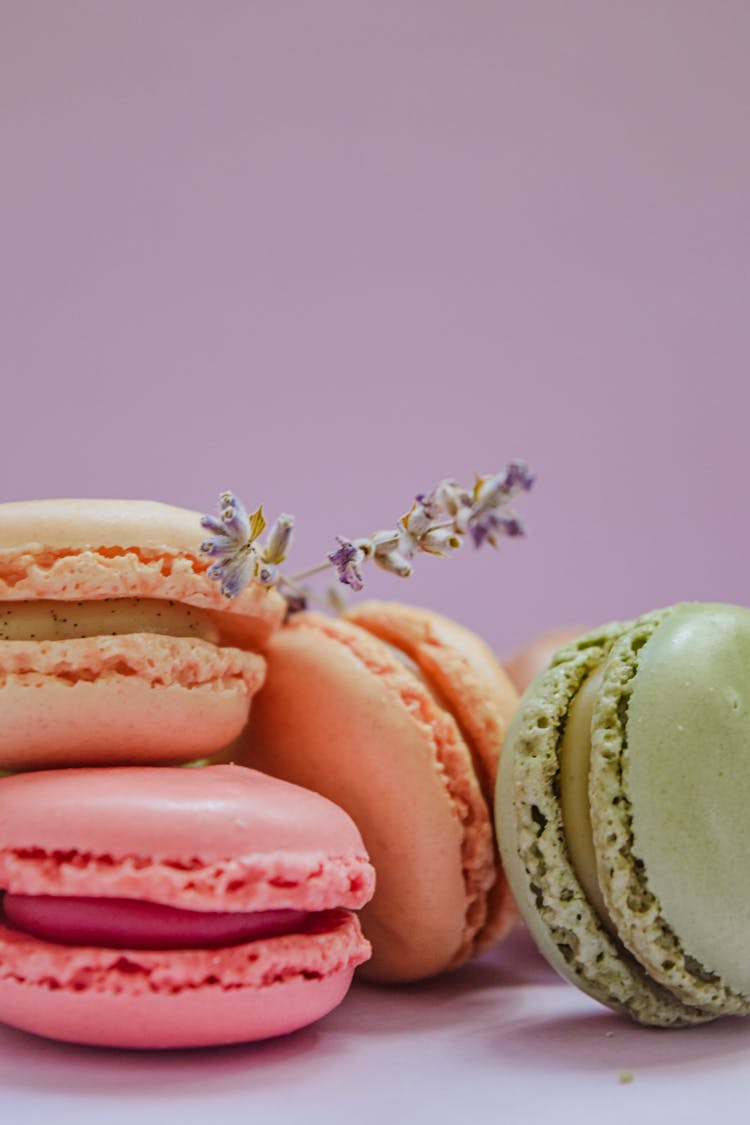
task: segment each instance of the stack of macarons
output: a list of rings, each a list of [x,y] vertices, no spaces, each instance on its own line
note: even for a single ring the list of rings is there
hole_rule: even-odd
[[[372,896],[374,876],[359,832],[344,811],[322,797],[237,766],[215,763],[196,770],[174,768],[198,760],[228,761],[266,673],[262,651],[283,620],[285,605],[279,594],[252,582],[231,602],[222,597],[199,550],[200,515],[151,502],[59,500],[0,505],[0,769],[12,773],[0,781],[0,1021],[74,1042],[143,1047],[193,1046],[244,1040],[287,1032],[318,1018],[339,1002],[369,949],[353,913]]]
[[[750,689],[750,610],[735,606],[695,603],[672,606],[632,621],[604,626],[564,645],[526,691],[506,741],[497,780],[497,824],[503,858],[518,906],[542,952],[559,972],[595,998],[645,1024],[670,1027],[692,1025],[727,1014],[750,1014],[750,967],[746,953],[750,927]]]

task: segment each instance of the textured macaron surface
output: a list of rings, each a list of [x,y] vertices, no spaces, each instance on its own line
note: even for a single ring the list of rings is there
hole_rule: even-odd
[[[588,677],[607,664],[616,641],[633,627],[614,623],[563,647],[525,694],[503,749],[498,777],[496,805],[498,834],[505,866],[519,908],[542,952],[559,972],[595,998],[646,1023],[664,1026],[680,1026],[712,1018],[702,1008],[685,1003],[652,979],[644,967],[611,933],[588,899],[570,858],[560,800],[560,745],[572,702]],[[663,615],[657,613],[636,623],[641,644]],[[608,684],[614,684],[621,662],[613,663]],[[617,754],[622,740],[615,738],[615,745]]]
[[[476,634],[448,618],[434,612],[395,602],[366,601],[357,604],[347,612],[347,617],[403,654],[413,666],[438,704],[454,718],[470,755],[474,771],[488,810],[493,808],[495,781],[500,753],[510,720],[518,705],[517,692],[492,652]],[[483,926],[474,939],[474,954],[488,948],[508,932],[517,915],[506,879],[498,868],[494,884],[487,893],[487,915]]]

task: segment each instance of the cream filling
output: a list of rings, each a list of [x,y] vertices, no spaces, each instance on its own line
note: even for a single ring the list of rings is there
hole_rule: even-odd
[[[97,636],[148,633],[175,637],[196,638],[214,643],[219,642],[219,631],[211,613],[175,601],[141,598],[121,598],[74,602],[45,600],[0,603],[0,640],[15,641],[52,641]]]
[[[615,938],[618,934],[607,909],[598,879],[596,858],[591,821],[589,794],[589,777],[591,746],[591,724],[594,703],[603,678],[603,668],[599,668],[586,679],[569,706],[565,729],[559,749],[560,783],[560,802],[566,845],[573,869],[589,903],[603,925]]]

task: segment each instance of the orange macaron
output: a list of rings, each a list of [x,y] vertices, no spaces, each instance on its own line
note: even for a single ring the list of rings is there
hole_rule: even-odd
[[[246,723],[252,699],[264,679],[265,663],[259,652],[284,618],[285,603],[278,593],[251,581],[238,597],[228,601],[208,574],[210,560],[200,553],[201,518],[198,513],[150,501],[60,499],[0,504],[0,770],[12,771],[56,766],[175,762],[214,756],[234,741]]]
[[[268,677],[253,706],[240,757],[248,765],[320,792],[348,811],[359,828],[376,871],[376,894],[361,914],[363,929],[373,947],[373,956],[362,972],[368,979],[390,982],[419,980],[456,966],[488,948],[511,928],[516,912],[498,858],[491,811],[498,758],[508,723],[517,706],[517,692],[487,646],[472,632],[437,614],[394,603],[365,602],[350,610],[344,620],[306,612],[296,615],[268,642]]]

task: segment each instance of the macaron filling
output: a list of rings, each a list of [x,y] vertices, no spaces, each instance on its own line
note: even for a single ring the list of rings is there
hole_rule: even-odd
[[[148,633],[174,637],[195,638],[219,644],[219,632],[212,613],[173,600],[137,598],[107,598],[89,601],[62,601],[43,599],[34,601],[0,602],[0,640],[47,641],[65,640],[83,637]]]
[[[616,937],[617,931],[605,904],[598,877],[589,798],[589,778],[591,755],[591,725],[593,709],[603,678],[603,665],[586,678],[571,701],[559,749],[560,787],[560,805],[566,845],[572,867],[589,903],[608,932]]]
[[[281,909],[244,912],[216,912],[182,909],[154,902],[119,898],[15,894],[7,892],[2,901],[3,921],[14,929],[55,944],[146,950],[217,948],[301,931],[307,921],[319,913],[292,909]]]

